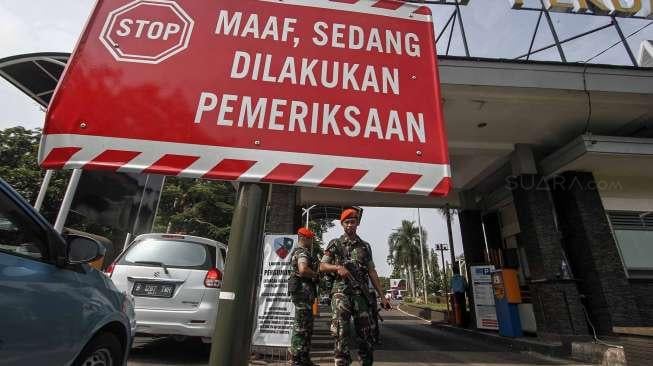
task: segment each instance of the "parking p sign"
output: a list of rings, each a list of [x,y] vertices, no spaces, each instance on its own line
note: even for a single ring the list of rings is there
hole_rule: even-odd
[[[427,6],[388,0],[99,0],[58,88],[47,114],[39,159],[44,168],[78,168],[271,183],[423,195],[446,195],[451,187],[448,151],[444,132],[432,17]]]

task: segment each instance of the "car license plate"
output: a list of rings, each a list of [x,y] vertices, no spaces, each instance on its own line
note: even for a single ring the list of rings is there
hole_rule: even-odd
[[[132,290],[132,295],[137,296],[150,297],[171,298],[174,292],[175,284],[151,283],[136,282]]]

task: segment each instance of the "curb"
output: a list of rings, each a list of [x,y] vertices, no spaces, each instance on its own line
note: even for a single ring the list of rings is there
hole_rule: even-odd
[[[464,328],[456,327],[438,322],[431,322],[431,326],[436,327],[442,330],[460,335],[469,337],[507,347],[513,350],[519,351],[536,353],[544,356],[557,358],[570,359],[571,355],[570,349],[561,342],[550,343],[546,343],[534,340],[527,340],[508,338],[497,335]]]
[[[411,314],[407,312],[406,312],[400,308],[401,304],[397,306],[396,309],[402,313],[408,316],[419,319],[427,323],[432,324],[433,324],[431,320],[428,320],[423,318],[416,315]]]
[[[436,327],[442,330],[460,335],[469,337],[486,342],[491,342],[497,345],[504,346],[517,351],[536,353],[546,357],[550,357],[567,359],[571,359],[571,352],[570,345],[566,345],[561,342],[547,343],[535,340],[528,340],[502,337],[497,334],[488,333],[480,331],[457,327],[449,325],[440,321],[435,321],[423,318],[416,315],[410,314],[401,309],[399,305],[397,309],[407,315],[429,323],[431,326]]]

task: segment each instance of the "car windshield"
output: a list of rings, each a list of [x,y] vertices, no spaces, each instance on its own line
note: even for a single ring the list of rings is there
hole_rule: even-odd
[[[151,266],[160,263],[168,267],[200,269],[209,269],[215,261],[214,257],[209,246],[197,243],[182,241],[151,239],[147,239],[136,243],[130,248],[122,260],[120,264]]]

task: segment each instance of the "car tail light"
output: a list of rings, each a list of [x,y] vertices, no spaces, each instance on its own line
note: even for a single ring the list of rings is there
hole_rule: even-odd
[[[221,271],[216,268],[211,268],[207,273],[204,281],[205,287],[214,288],[220,288],[222,283],[222,275]]]
[[[112,263],[105,269],[104,273],[110,278],[111,278],[113,272],[115,267],[115,263],[116,262]]]

